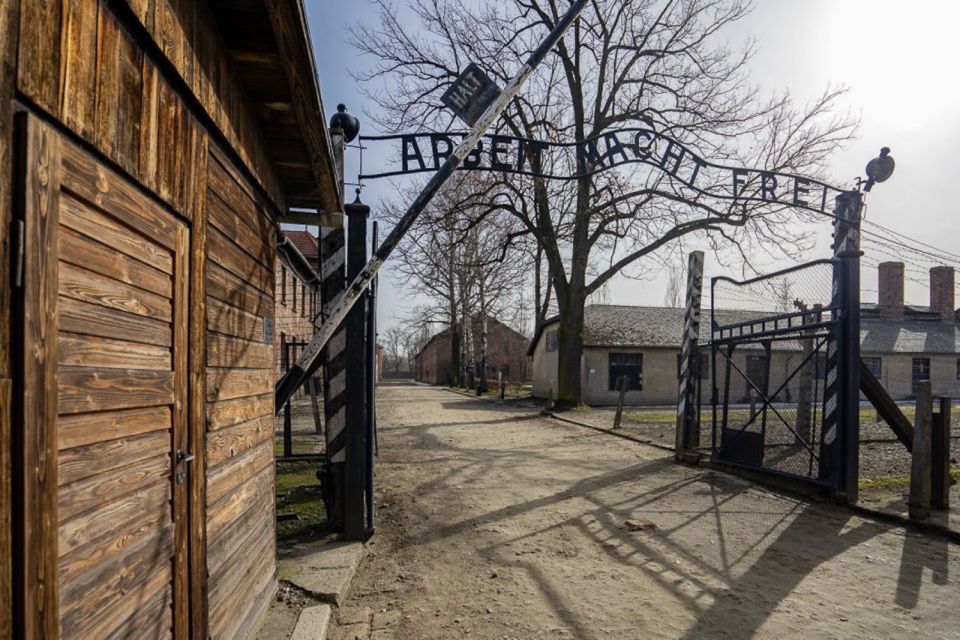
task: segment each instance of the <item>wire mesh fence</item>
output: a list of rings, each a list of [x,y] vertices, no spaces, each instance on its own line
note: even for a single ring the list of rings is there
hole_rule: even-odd
[[[833,264],[822,260],[768,276],[742,281],[715,277],[711,289],[711,334],[709,395],[711,403],[710,447],[719,460],[817,480],[821,475],[821,450],[825,438],[836,437],[830,430],[837,402],[829,382],[830,362],[836,360],[836,309],[831,306],[833,287]]]

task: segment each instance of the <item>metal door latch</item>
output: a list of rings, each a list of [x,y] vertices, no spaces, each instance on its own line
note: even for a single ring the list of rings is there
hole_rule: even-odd
[[[183,463],[189,463],[195,459],[195,454],[188,454],[182,449],[178,449],[177,454],[178,469],[176,475],[176,481],[178,485],[182,485],[186,476],[185,472],[180,464]]]

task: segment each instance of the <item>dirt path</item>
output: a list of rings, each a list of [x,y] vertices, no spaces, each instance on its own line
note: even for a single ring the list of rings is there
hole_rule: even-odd
[[[727,476],[676,466],[663,451],[540,417],[530,410],[504,408],[432,388],[388,385],[379,390],[380,457],[378,463],[379,528],[329,635],[333,640],[361,638],[794,638],[960,638],[960,546],[863,518],[829,505],[812,505],[771,493]],[[622,526],[630,518],[646,528],[631,532]]]

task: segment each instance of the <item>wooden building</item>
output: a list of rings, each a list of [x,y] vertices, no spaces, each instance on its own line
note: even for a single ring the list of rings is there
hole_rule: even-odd
[[[343,209],[300,0],[0,0],[0,278],[0,515],[0,638],[241,638],[250,635],[276,588],[273,444],[274,322],[274,264],[279,220],[315,221],[302,210],[337,212]]]

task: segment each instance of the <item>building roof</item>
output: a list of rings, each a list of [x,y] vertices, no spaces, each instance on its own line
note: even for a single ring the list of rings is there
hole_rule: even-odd
[[[305,258],[310,261],[311,265],[316,269],[319,247],[317,237],[308,231],[304,230],[295,230],[285,229],[284,233],[291,242],[303,256]]]
[[[319,286],[319,276],[313,262],[308,261],[293,241],[289,238],[289,232],[282,234],[277,245],[277,251],[278,258],[288,266],[292,271],[293,275],[306,284],[312,287]]]
[[[449,335],[451,331],[450,326],[433,335],[426,343],[425,343],[414,357],[415,360],[419,358],[424,351],[433,343],[442,337]],[[494,318],[491,317],[487,320],[492,324],[497,325],[511,332],[524,341],[528,338],[508,325]],[[475,322],[479,322],[479,318],[475,318]]]
[[[267,150],[282,186],[289,207],[303,207],[329,213],[341,212],[343,203],[332,143],[327,126],[304,8],[301,0],[278,2],[263,0],[212,0],[211,7],[233,65],[267,142]]]
[[[584,347],[642,347],[679,348],[681,344],[684,308],[605,305],[588,305],[584,311]],[[861,350],[868,353],[960,353],[960,324],[950,321],[908,319],[900,320],[865,317],[861,318]],[[717,310],[713,311],[717,320],[724,324],[758,319],[763,316],[760,312],[745,310]],[[527,354],[531,356],[545,328],[558,322],[560,317],[554,316],[538,328],[530,344]],[[707,344],[710,339],[710,311],[706,309],[700,327],[700,344]]]

